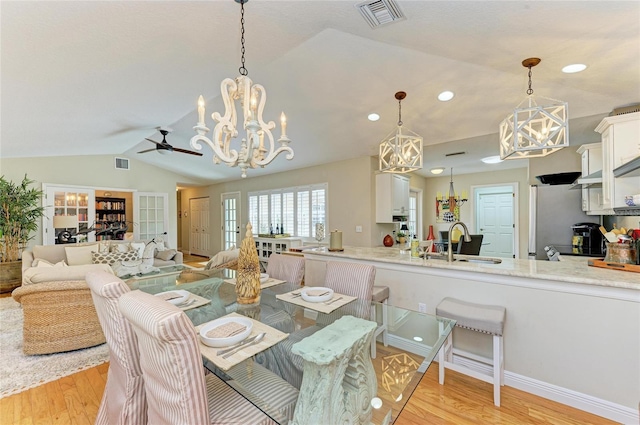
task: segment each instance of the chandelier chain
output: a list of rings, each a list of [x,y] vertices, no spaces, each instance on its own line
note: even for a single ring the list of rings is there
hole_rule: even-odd
[[[401,119],[401,100],[399,100],[399,111],[398,126],[402,126],[403,124],[403,123]]]
[[[532,83],[532,65],[531,65],[527,68],[529,68],[528,77],[528,86],[527,93],[528,95],[532,95],[533,94]]]
[[[239,69],[239,73],[244,76],[248,75],[248,71],[245,66],[245,36],[244,22],[245,24],[244,15],[244,6],[245,0],[240,0],[241,8],[241,66]]]

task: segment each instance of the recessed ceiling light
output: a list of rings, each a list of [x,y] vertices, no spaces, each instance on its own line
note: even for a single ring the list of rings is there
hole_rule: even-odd
[[[575,73],[583,71],[588,67],[584,64],[572,64],[566,66],[562,68],[562,72],[567,73]]]
[[[422,342],[423,340],[424,339],[418,336],[414,336],[416,337],[413,337],[413,341],[414,340],[417,342]]]
[[[454,96],[454,93],[450,91],[444,91],[438,95],[438,99],[441,101],[447,101],[451,100]]]
[[[444,168],[440,167],[438,168],[434,168],[430,170],[431,173],[436,175],[439,174],[444,173],[442,172],[446,169]]]
[[[371,121],[377,121],[381,118],[380,117],[379,115],[375,113],[372,113],[368,115],[368,119]]]
[[[488,164],[494,164],[499,163],[503,161],[504,160],[500,159],[500,156],[490,156],[481,159],[482,162]]]

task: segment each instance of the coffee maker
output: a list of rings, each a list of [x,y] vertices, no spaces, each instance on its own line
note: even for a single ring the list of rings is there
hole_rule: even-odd
[[[603,236],[599,229],[600,225],[596,223],[577,223],[572,226],[573,233],[572,244],[572,254],[586,255],[598,257],[604,255],[604,245]]]

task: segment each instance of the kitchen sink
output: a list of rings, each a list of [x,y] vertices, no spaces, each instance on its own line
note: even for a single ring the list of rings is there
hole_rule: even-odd
[[[461,258],[459,259],[455,259],[455,261],[464,262],[478,263],[487,264],[499,264],[503,261],[501,259],[491,258],[479,258],[475,259],[467,258]]]
[[[502,260],[497,258],[493,258],[479,257],[476,258],[472,257],[454,257],[454,261],[461,262],[465,262],[485,264],[501,264]],[[447,261],[447,255],[427,255],[425,259],[428,260],[434,260]]]

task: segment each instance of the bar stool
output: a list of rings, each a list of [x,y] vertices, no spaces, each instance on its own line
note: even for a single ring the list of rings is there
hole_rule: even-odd
[[[493,336],[493,376],[483,374],[460,364],[453,364],[453,332],[449,334],[447,340],[438,353],[439,368],[439,383],[444,385],[445,367],[494,385],[494,404],[500,407],[500,388],[504,383],[504,364],[503,331],[506,312],[505,307],[470,303],[452,298],[444,298],[436,308],[436,315],[447,318],[456,320],[456,326],[478,332],[489,334]]]
[[[371,344],[371,358],[375,360],[376,354],[376,340],[378,335],[383,334],[383,343],[385,347],[388,345],[388,307],[387,303],[389,296],[389,288],[386,286],[373,286],[372,301],[382,303],[382,324],[376,328],[375,332],[374,332]],[[371,309],[371,320],[376,322],[376,308]]]

